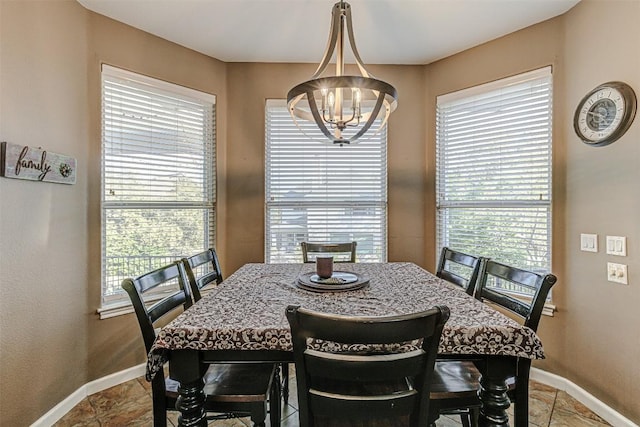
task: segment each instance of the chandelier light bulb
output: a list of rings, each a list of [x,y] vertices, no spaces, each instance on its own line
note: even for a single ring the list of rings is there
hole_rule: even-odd
[[[361,100],[361,91],[357,88],[352,88],[352,108],[355,108],[359,107]]]

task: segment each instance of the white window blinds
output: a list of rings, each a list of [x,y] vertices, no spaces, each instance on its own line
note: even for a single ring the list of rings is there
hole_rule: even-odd
[[[490,257],[498,261],[522,268],[547,273],[551,266],[551,211],[552,87],[551,68],[542,69],[443,96],[437,97],[437,236],[439,249],[445,246],[472,254]]]
[[[362,262],[378,262],[386,260],[387,166],[386,157],[386,128],[379,134],[355,144],[341,146],[309,140],[295,125],[288,112],[286,102],[279,100],[268,100],[266,107],[266,217],[265,259],[270,263],[302,262],[300,242],[340,242],[357,241],[357,261]],[[306,124],[305,133],[319,140],[325,139],[314,124]]]
[[[129,300],[120,285],[124,278],[137,276],[181,258],[204,250],[213,244],[215,213],[215,96],[207,94],[104,65],[102,71],[102,280],[103,306]]]

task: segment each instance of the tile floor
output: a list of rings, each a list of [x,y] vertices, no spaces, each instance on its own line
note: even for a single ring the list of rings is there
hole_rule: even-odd
[[[149,383],[142,378],[138,378],[87,397],[54,425],[58,427],[87,426],[105,427],[138,426],[153,426]],[[530,426],[535,427],[600,427],[610,425],[566,393],[533,381],[530,388]],[[283,410],[282,427],[298,427],[295,381],[295,377],[290,375],[291,394],[288,405]],[[252,425],[248,418],[212,421],[208,423],[210,427],[246,427]],[[442,416],[437,422],[437,427],[460,427],[459,419]],[[177,426],[177,413],[171,412],[168,416],[168,426]]]

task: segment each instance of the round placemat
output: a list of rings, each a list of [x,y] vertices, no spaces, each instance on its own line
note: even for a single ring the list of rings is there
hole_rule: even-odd
[[[334,271],[332,277],[327,279],[321,279],[315,272],[305,273],[300,275],[297,282],[297,286],[303,289],[315,292],[338,292],[359,289],[369,284],[369,278],[355,273],[336,271]]]

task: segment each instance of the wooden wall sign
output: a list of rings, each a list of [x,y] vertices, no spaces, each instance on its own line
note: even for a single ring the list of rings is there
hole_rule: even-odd
[[[1,151],[0,176],[11,178],[47,182],[67,184],[75,184],[76,178],[76,159],[64,155],[53,153],[37,148],[2,142]]]

